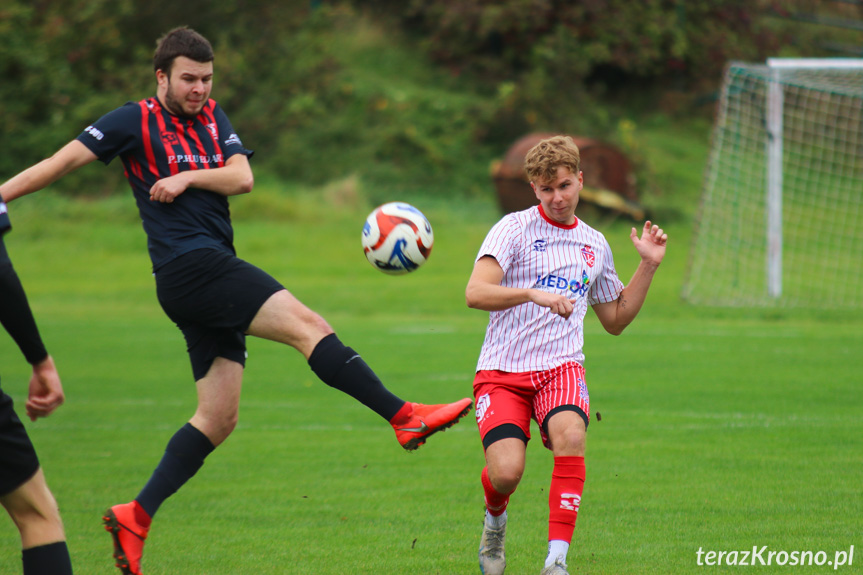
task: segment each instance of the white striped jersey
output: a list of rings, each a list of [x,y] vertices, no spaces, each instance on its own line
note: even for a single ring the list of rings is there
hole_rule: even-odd
[[[498,370],[514,373],[551,369],[569,361],[584,362],[583,345],[583,323],[588,305],[611,302],[617,299],[624,286],[617,276],[610,247],[602,234],[578,219],[572,226],[563,226],[547,218],[539,205],[529,209],[509,214],[492,227],[478,252],[477,261],[484,256],[494,256],[504,273],[501,286],[519,288],[532,288],[565,295],[575,301],[573,314],[567,319],[531,302],[500,311],[491,311],[485,338],[476,370]]]

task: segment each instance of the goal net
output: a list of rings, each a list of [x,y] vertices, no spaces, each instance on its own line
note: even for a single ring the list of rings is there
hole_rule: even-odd
[[[732,63],[726,69],[683,293],[684,300],[700,305],[841,308],[863,308],[863,97],[863,59],[770,59],[764,65]]]

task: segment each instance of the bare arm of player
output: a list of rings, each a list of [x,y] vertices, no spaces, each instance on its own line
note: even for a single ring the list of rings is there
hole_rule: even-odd
[[[228,159],[224,166],[212,169],[188,170],[160,180],[155,183],[150,190],[150,200],[165,203],[171,203],[188,188],[195,188],[207,190],[226,196],[243,194],[251,192],[254,184],[254,180],[248,157],[243,154],[235,154]]]
[[[635,318],[642,306],[655,273],[664,257],[666,249],[667,235],[661,228],[646,221],[640,239],[637,234],[636,229],[632,228],[630,237],[636,249],[641,257],[641,261],[630,281],[615,301],[593,305],[593,310],[606,331],[614,335],[619,335]]]
[[[563,296],[545,292],[541,290],[506,287],[499,285],[505,274],[496,259],[490,256],[484,256],[477,261],[466,288],[466,303],[469,308],[490,311],[499,311],[530,302],[547,308],[564,318],[568,318],[572,314],[573,308],[572,301]]]
[[[52,156],[34,165],[13,177],[0,186],[0,195],[7,203],[19,197],[41,190],[65,175],[97,159],[96,155],[78,140],[72,140]]]

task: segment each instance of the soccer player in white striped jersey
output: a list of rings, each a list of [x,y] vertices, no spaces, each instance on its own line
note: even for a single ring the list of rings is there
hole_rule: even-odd
[[[633,321],[645,300],[651,281],[666,252],[667,233],[647,220],[639,237],[634,227],[629,237],[642,260],[626,287],[617,276],[610,248],[604,236],[576,217],[575,211],[583,184],[579,151],[570,137],[558,136],[540,142],[526,154],[525,169],[540,205],[507,215],[491,228],[480,249],[465,292],[468,307],[491,312],[474,382],[477,421],[487,461],[481,475],[485,497],[486,515],[479,553],[480,569],[484,575],[502,575],[506,566],[504,548],[507,503],[523,475],[531,417],[538,422],[543,444],[554,453],[554,461],[549,494],[548,555],[541,575],[566,575],[566,563],[585,480],[585,439],[590,416],[589,398],[583,365],[583,320],[590,305],[606,331],[617,336]]]

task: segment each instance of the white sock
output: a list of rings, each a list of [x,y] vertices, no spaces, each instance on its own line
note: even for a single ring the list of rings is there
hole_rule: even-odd
[[[564,564],[566,563],[566,558],[570,544],[562,540],[550,540],[548,546],[548,555],[545,564],[546,567],[553,565],[557,559]]]
[[[491,528],[496,529],[500,529],[506,525],[507,517],[507,513],[505,510],[500,516],[495,516],[491,515],[487,510],[485,520],[486,524]]]

